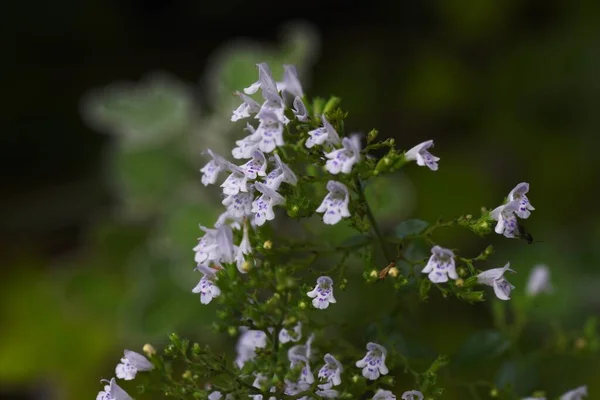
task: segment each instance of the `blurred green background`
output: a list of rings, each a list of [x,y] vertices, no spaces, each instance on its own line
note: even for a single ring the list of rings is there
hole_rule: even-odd
[[[597,206],[600,159],[597,155],[600,127],[600,9],[594,1],[502,1],[356,2],[260,2],[260,7],[243,1],[215,2],[142,0],[67,2],[9,4],[3,24],[6,53],[12,55],[5,69],[1,157],[3,180],[0,227],[3,266],[0,275],[0,396],[13,399],[77,399],[94,396],[101,387],[97,380],[110,377],[124,347],[139,351],[145,342],[161,345],[171,331],[230,350],[234,339],[214,336],[209,329],[216,308],[203,306],[191,291],[199,278],[192,270],[198,223],[211,224],[220,212],[218,189],[202,187],[198,170],[207,161],[200,154],[207,147],[225,154],[244,126],[228,122],[237,101],[230,93],[256,80],[255,62],[267,60],[278,75],[280,63],[297,63],[309,96],[340,96],[349,115],[346,126],[352,132],[377,128],[384,137],[394,137],[403,150],[427,139],[435,139],[434,154],[441,158],[439,172],[414,167],[369,188],[385,230],[409,216],[431,221],[466,213],[478,215],[480,206],[495,207],[519,181],[531,182],[530,198],[536,210],[525,225],[537,241],[531,245],[494,236],[483,240],[453,229],[438,236],[440,242],[474,256],[490,242],[498,249],[486,266],[495,267],[510,261],[517,274],[509,280],[517,286],[512,300],[519,305],[529,270],[540,262],[551,267],[556,294],[535,299],[528,328],[544,332],[550,320],[568,330],[581,329],[589,315],[599,315],[600,210]],[[555,394],[587,382],[593,395],[600,392],[596,381],[599,357],[563,355],[535,367],[497,358],[478,370],[493,380],[495,375],[508,374],[524,395],[537,388]],[[455,353],[471,332],[491,327],[490,303],[472,306],[434,296],[407,324],[426,332],[417,344],[435,352]],[[356,308],[365,312],[393,299],[393,291],[353,302],[359,291],[358,283],[341,296],[349,301],[341,316]],[[406,376],[400,373],[398,391],[410,389]],[[459,388],[449,388],[448,399],[463,395]],[[135,385],[123,385],[133,394]]]

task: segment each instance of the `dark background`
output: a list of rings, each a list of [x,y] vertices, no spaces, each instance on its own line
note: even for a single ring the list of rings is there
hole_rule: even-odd
[[[137,81],[149,71],[163,70],[192,85],[197,104],[210,104],[202,75],[214,50],[233,38],[244,37],[267,44],[277,44],[282,25],[289,20],[309,21],[320,35],[320,53],[310,70],[309,95],[339,95],[350,113],[347,125],[365,131],[376,126],[383,136],[394,136],[402,149],[431,138],[437,141],[434,153],[442,158],[439,173],[413,169],[409,175],[419,196],[414,214],[423,220],[469,212],[476,214],[482,205],[493,207],[519,181],[531,182],[531,201],[537,209],[527,226],[540,242],[530,246],[491,238],[500,248],[497,264],[514,259],[523,265],[521,288],[529,268],[540,261],[552,266],[566,287],[547,308],[554,318],[567,320],[567,326],[581,326],[586,315],[599,314],[600,298],[597,294],[600,226],[596,195],[600,175],[597,137],[600,126],[600,9],[595,2],[528,1],[314,2],[91,1],[6,4],[2,16],[4,60],[0,168],[2,175],[0,229],[3,266],[0,274],[3,290],[0,336],[5,344],[0,350],[0,384],[13,394],[41,386],[59,398],[75,398],[96,388],[96,376],[108,377],[114,359],[104,353],[154,334],[124,335],[109,340],[110,329],[91,343],[72,344],[72,336],[94,319],[108,325],[120,302],[104,303],[105,293],[90,294],[94,308],[85,308],[86,288],[110,286],[110,296],[129,287],[117,263],[147,238],[148,223],[115,223],[108,228],[96,226],[114,217],[110,212],[119,201],[110,186],[114,177],[106,173],[117,139],[85,125],[80,114],[80,99],[87,90],[119,80]],[[88,361],[84,384],[65,378],[79,367],[60,367],[56,357],[73,347]],[[76,287],[80,315],[71,320],[62,304],[52,305],[52,294]],[[476,252],[483,242],[461,241],[467,251]],[[44,342],[43,329],[50,329],[56,323],[56,335]],[[30,349],[15,361],[16,348]],[[542,382],[551,382],[552,371],[542,375]],[[487,313],[483,308],[476,313],[484,320]],[[32,292],[40,298],[39,303],[31,299]]]

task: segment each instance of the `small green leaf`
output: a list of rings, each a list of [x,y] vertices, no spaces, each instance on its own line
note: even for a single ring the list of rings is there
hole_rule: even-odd
[[[404,221],[397,225],[394,231],[396,237],[403,238],[411,235],[418,234],[425,230],[429,225],[427,222],[417,219],[411,219]]]
[[[467,338],[457,353],[454,359],[456,365],[471,365],[498,357],[510,348],[512,342],[499,331],[491,330],[482,330],[474,333]]]
[[[536,389],[536,385],[538,381],[538,374],[536,366],[531,361],[527,360],[520,361],[510,360],[503,363],[497,372],[494,380],[498,388],[512,391],[518,393],[529,393]]]

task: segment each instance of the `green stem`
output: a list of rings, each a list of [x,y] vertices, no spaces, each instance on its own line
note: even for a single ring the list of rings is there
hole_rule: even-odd
[[[360,201],[365,205],[367,217],[371,225],[377,239],[380,245],[385,258],[388,262],[394,259],[389,253],[384,239],[379,228],[376,220],[368,202],[366,198],[363,186],[358,176],[354,176],[354,181]]]

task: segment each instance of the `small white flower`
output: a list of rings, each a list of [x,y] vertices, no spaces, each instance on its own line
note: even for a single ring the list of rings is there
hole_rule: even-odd
[[[356,134],[349,137],[342,138],[343,149],[334,150],[324,155],[329,159],[326,163],[326,170],[332,174],[337,174],[340,172],[347,174],[351,172],[353,165],[360,160],[360,152],[361,148],[360,139],[360,135]]]
[[[306,294],[311,298],[313,298],[312,303],[315,308],[320,309],[326,309],[330,303],[336,303],[333,293],[333,281],[330,277],[326,276],[322,276],[317,279],[317,283],[313,290],[310,291]]]
[[[332,145],[339,145],[340,141],[339,135],[330,123],[326,119],[325,115],[322,115],[321,119],[324,126],[308,132],[310,136],[307,140],[305,144],[306,148],[311,148],[315,145],[321,145],[325,144]]]
[[[527,219],[531,214],[530,210],[536,210],[531,204],[526,194],[529,190],[529,183],[525,182],[521,182],[508,194],[509,202],[515,201],[518,203],[518,207],[515,212],[520,218]]]
[[[314,383],[314,376],[310,367],[308,358],[304,355],[298,353],[293,350],[295,346],[288,351],[288,358],[290,362],[290,368],[294,368],[299,365],[302,365],[302,369],[297,383],[306,383],[310,384]]]
[[[222,157],[213,152],[209,149],[205,150],[212,158],[200,171],[202,172],[202,176],[201,180],[203,185],[205,186],[216,183],[219,174],[222,170],[226,169],[228,165],[228,161]]]
[[[297,70],[294,65],[289,65],[283,64],[284,72],[284,79],[282,83],[277,83],[277,89],[283,93],[288,93],[294,97],[303,97],[304,93],[299,79]]]
[[[511,201],[494,209],[491,213],[491,218],[498,222],[495,228],[495,232],[503,235],[508,238],[514,238],[519,236],[518,224],[516,214],[515,214],[518,209],[518,202],[514,201]]]
[[[252,254],[252,249],[248,234],[248,229],[247,224],[244,224],[243,236],[242,240],[237,248],[236,257],[236,264],[238,269],[241,273],[245,273],[248,271],[244,267],[245,259],[245,255]]]
[[[553,287],[550,281],[550,272],[549,268],[545,265],[536,265],[532,270],[529,276],[526,288],[526,294],[529,296],[535,296],[543,292],[548,293],[553,293]]]
[[[267,343],[267,336],[265,332],[257,330],[245,330],[240,337],[236,346],[237,356],[235,362],[237,366],[241,369],[247,361],[254,359],[256,356],[256,349],[265,347]]]
[[[588,396],[588,392],[587,387],[586,385],[579,387],[564,394],[560,397],[560,400],[580,400]]]
[[[247,118],[256,113],[260,110],[260,104],[250,97],[245,94],[238,91],[233,94],[240,97],[244,101],[238,108],[234,110],[231,119],[233,122],[237,121],[241,119]]]
[[[343,184],[339,182],[330,180],[327,184],[327,189],[329,192],[315,212],[320,213],[324,213],[323,218],[323,223],[331,225],[338,223],[342,218],[351,216],[348,208],[349,200],[349,193],[347,187]]]
[[[369,380],[376,380],[380,375],[386,375],[389,371],[385,363],[387,352],[383,346],[375,343],[369,342],[366,347],[368,350],[364,358],[356,362],[356,366],[362,369],[362,375]]]
[[[391,391],[380,389],[379,388],[372,399],[375,400],[396,400],[396,397]]]
[[[434,171],[438,170],[438,166],[437,162],[441,159],[433,155],[427,150],[435,145],[432,139],[419,144],[406,152],[405,155],[406,160],[411,161],[416,160],[418,166],[427,166],[430,170]]]
[[[290,342],[296,342],[300,340],[302,336],[301,331],[302,326],[301,322],[298,322],[296,326],[293,329],[291,334],[287,329],[283,328],[280,331],[278,337],[280,343],[284,344]]]
[[[261,110],[257,116],[261,119],[259,125],[254,134],[261,139],[258,143],[258,148],[265,153],[271,153],[277,146],[281,146],[284,144],[283,137],[283,132],[284,126],[279,116],[274,112],[270,110]]]
[[[293,172],[286,164],[282,162],[278,154],[275,154],[271,161],[275,161],[277,167],[268,174],[265,180],[265,184],[270,188],[277,191],[279,187],[282,182],[288,183],[292,185],[297,185],[297,177]]]
[[[304,103],[300,97],[296,97],[295,99],[294,97],[292,111],[298,121],[303,122],[307,122],[311,119],[310,118],[308,114],[308,111]]]
[[[259,150],[255,150],[252,154],[252,159],[239,167],[244,171],[246,176],[250,179],[255,179],[259,176],[266,176],[267,161],[263,153]]]
[[[253,387],[260,389],[261,389],[263,382],[267,380],[267,377],[261,374],[256,374],[256,375],[255,379],[253,383]],[[251,398],[254,400],[263,400],[264,395],[260,394],[258,395],[249,395],[247,396]],[[270,392],[275,392],[276,388],[275,387],[271,387]],[[271,396],[268,400],[276,400],[276,397]]]
[[[192,249],[195,253],[195,262],[199,265],[205,265],[217,260],[220,258],[220,251],[219,251],[216,238],[217,238],[217,229],[211,229],[200,225],[200,229],[204,231],[205,235],[199,239],[198,244]]]
[[[477,276],[478,283],[492,286],[497,297],[502,300],[510,300],[510,293],[515,287],[507,281],[504,277],[504,273],[507,271],[514,272],[510,267],[510,263],[508,263],[502,268],[497,268],[488,270],[481,273]]]
[[[430,274],[428,276],[431,282],[438,283],[448,282],[448,277],[455,280],[458,279],[455,266],[454,253],[450,250],[436,245],[431,250],[432,254],[428,261],[428,262],[421,272]]]
[[[214,391],[208,396],[208,400],[221,400],[223,397],[220,391]],[[226,400],[234,400],[234,396],[231,394],[226,394],[225,399]]]
[[[221,290],[213,283],[216,278],[216,271],[204,265],[201,265],[196,268],[203,273],[203,275],[199,282],[192,290],[193,293],[200,293],[201,295],[200,299],[202,304],[209,304],[212,300],[212,299],[217,297],[221,294]]]
[[[401,398],[404,400],[423,400],[424,396],[423,395],[420,391],[414,390],[410,390],[412,391],[408,391],[404,392]]]
[[[341,372],[343,372],[343,367],[335,357],[328,353],[324,357],[325,364],[318,372],[318,377],[320,381],[325,381],[325,383],[317,385],[320,389],[330,389],[334,386],[341,385]]]
[[[327,389],[323,390],[317,390],[315,393],[319,396],[326,398],[338,398],[339,396],[339,392],[336,390],[330,389]]]
[[[247,122],[246,128],[244,130],[248,131],[250,135],[242,139],[235,142],[237,146],[232,149],[232,154],[235,159],[246,159],[251,158],[255,150],[259,149],[261,139],[260,135],[257,135],[254,127]]]
[[[228,211],[224,211],[226,212],[221,213],[217,220],[216,224],[215,222],[215,227],[218,227],[225,224],[229,225],[232,229],[237,230],[241,229],[243,220],[243,217],[235,217],[231,215]]]
[[[273,220],[275,217],[273,206],[285,203],[285,199],[281,195],[264,184],[259,182],[256,182],[255,186],[258,191],[263,194],[252,203],[252,211],[254,214],[254,222],[259,226],[263,225],[268,220]]]
[[[245,193],[241,191],[235,195],[231,195],[226,197],[221,203],[227,207],[227,213],[233,218],[240,218],[251,215],[252,204],[254,197],[253,190]]]
[[[113,378],[109,381],[104,379],[100,382],[106,382],[109,384],[104,386],[104,391],[100,391],[97,396],[96,400],[133,400],[123,389],[116,384],[115,378]]]
[[[259,80],[248,87],[244,89],[244,92],[249,95],[256,93],[258,89],[262,89],[264,99],[265,98],[269,98],[273,96],[278,96],[277,86],[272,76],[271,70],[267,63],[263,62],[263,63],[256,64],[259,72]]]
[[[546,398],[544,397],[528,397],[521,399],[522,400],[546,400]]]
[[[153,364],[144,356],[138,353],[128,350],[124,350],[124,356],[121,360],[121,362],[117,365],[115,370],[117,378],[126,380],[130,380],[134,379],[138,371],[149,371],[155,368],[154,367]]]
[[[240,192],[248,192],[248,177],[243,169],[235,165],[231,164],[228,169],[232,172],[231,173],[226,180],[222,183],[223,193],[227,195],[235,195]]]

